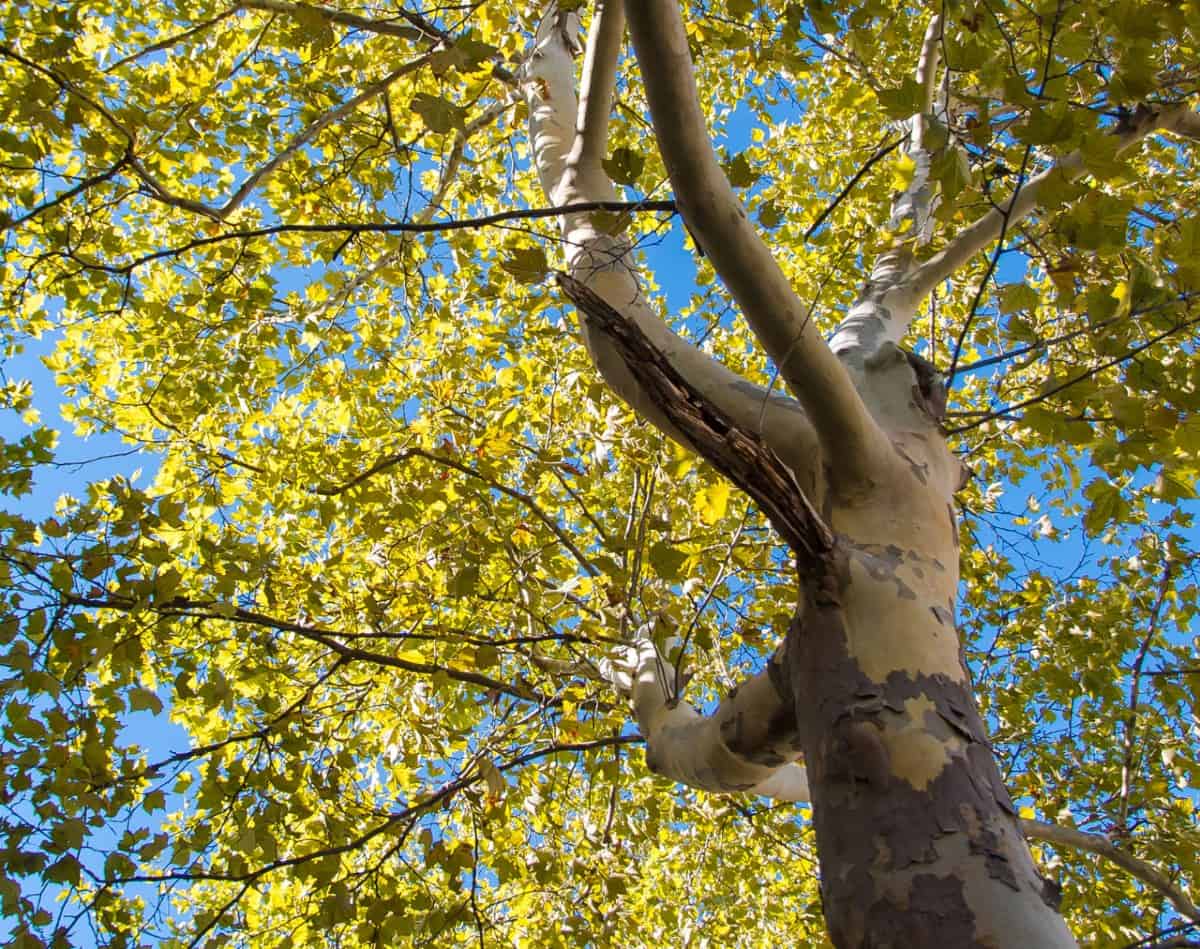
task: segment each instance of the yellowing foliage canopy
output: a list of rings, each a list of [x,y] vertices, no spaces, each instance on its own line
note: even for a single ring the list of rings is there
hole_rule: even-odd
[[[21,501],[54,470],[56,442],[19,370],[5,374],[0,569],[0,930],[14,946],[819,945],[825,940],[807,809],[678,788],[647,773],[628,709],[602,675],[601,662],[640,626],[679,640],[692,691],[713,700],[769,656],[792,615],[791,566],[762,515],[717,474],[640,422],[600,381],[552,279],[563,252],[531,165],[518,76],[542,11],[538,4],[191,0],[175,4],[29,0],[0,8],[0,323],[7,358],[40,346],[74,436],[115,432],[144,474],[90,480],[85,466],[49,515]],[[723,167],[820,327],[830,331],[861,289],[863,260],[913,236],[892,222],[892,197],[924,174],[936,199],[928,257],[1058,159],[1076,163],[1045,186],[1041,206],[935,290],[910,343],[952,379],[947,428],[972,477],[962,492],[962,647],[1021,814],[1102,836],[1163,875],[1181,901],[1085,850],[1034,845],[1074,931],[1091,945],[1120,947],[1185,924],[1188,887],[1200,879],[1196,485],[1200,455],[1200,227],[1199,122],[1120,150],[1118,134],[1158,108],[1198,103],[1200,6],[1193,0],[945,0],[717,0],[685,4],[693,58]],[[673,326],[748,378],[773,379],[707,261],[678,224],[633,58],[623,61],[605,170],[624,192],[602,219],[632,237]],[[943,10],[945,75],[925,169],[896,146],[924,93],[911,78],[928,13]]]

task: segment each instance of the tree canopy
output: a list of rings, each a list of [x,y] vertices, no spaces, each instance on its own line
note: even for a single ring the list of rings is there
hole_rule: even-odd
[[[543,193],[531,155],[526,78],[542,5],[190,0],[173,4],[32,0],[0,9],[0,129],[3,345],[9,358],[42,339],[74,436],[114,432],[138,453],[142,476],[82,481],[44,518],[21,504],[56,462],[56,432],[37,415],[29,383],[5,374],[0,643],[0,906],[13,946],[824,944],[809,807],[687,789],[652,774],[607,661],[640,630],[660,645],[702,709],[764,665],[792,619],[796,589],[786,548],[760,509],[715,470],[638,418],[597,373],[554,272],[562,268],[561,209]],[[1147,945],[1200,920],[1187,888],[1200,876],[1196,485],[1200,455],[1200,177],[1197,173],[1200,5],[1193,0],[944,0],[714,0],[684,4],[688,44],[720,165],[818,329],[828,335],[860,296],[872,259],[903,244],[924,264],[961,252],[956,239],[1000,215],[999,231],[948,270],[930,266],[930,297],[904,341],[949,381],[944,430],[970,475],[959,493],[962,580],[957,632],[1011,797],[1027,824],[1041,872],[1062,888],[1062,912],[1079,939],[1095,946]],[[642,284],[677,333],[749,381],[784,390],[703,250],[680,224],[634,55],[621,56],[604,166],[619,198],[585,208],[595,225],[634,243]],[[933,15],[942,70],[932,92],[913,77]],[[896,216],[896,194],[924,194],[926,220]],[[904,144],[921,115],[923,153]]]

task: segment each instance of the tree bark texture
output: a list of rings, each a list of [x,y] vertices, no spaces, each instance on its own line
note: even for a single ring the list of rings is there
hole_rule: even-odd
[[[974,702],[954,619],[958,580],[957,530],[953,500],[963,472],[938,427],[946,393],[930,366],[897,346],[917,311],[913,244],[902,244],[879,256],[831,346],[819,335],[719,170],[699,105],[679,6],[670,0],[603,1],[594,8],[579,100],[574,93],[572,15],[552,10],[541,29],[525,83],[535,163],[548,197],[557,201],[605,200],[613,190],[600,164],[624,18],[628,19],[657,138],[685,223],[707,250],[761,346],[774,359],[794,399],[772,397],[675,335],[641,293],[629,244],[602,231],[587,214],[563,218],[568,270],[558,282],[582,313],[582,333],[604,379],[646,419],[705,459],[755,501],[796,557],[796,618],[768,668],[736,689],[707,718],[680,699],[672,666],[646,639],[632,642],[612,682],[631,696],[651,770],[709,791],[739,791],[812,800],[825,913],[832,939],[838,947],[1067,947],[1075,944],[1031,858]],[[929,212],[929,189],[919,176],[894,205],[918,241]],[[934,16],[923,44],[917,81],[932,91],[941,26]],[[913,120],[908,151],[927,165],[919,120]]]

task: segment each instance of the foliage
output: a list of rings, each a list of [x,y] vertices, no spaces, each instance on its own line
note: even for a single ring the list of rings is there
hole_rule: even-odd
[[[86,483],[38,523],[10,504],[3,529],[0,903],[17,945],[554,944],[818,945],[821,923],[805,811],[695,794],[649,776],[622,706],[597,673],[606,651],[642,623],[682,637],[698,691],[713,697],[770,654],[791,613],[785,561],[761,517],[713,473],[638,424],[599,381],[546,274],[557,261],[553,218],[512,216],[484,227],[444,223],[540,207],[512,78],[535,25],[536,5],[478,4],[414,13],[388,1],[338,9],[262,0],[145,4],[32,0],[0,10],[0,157],[7,179],[1,285],[7,354],[46,334],[57,341],[49,361],[77,434],[113,431],[144,452],[152,477]],[[938,292],[921,330],[924,355],[954,374],[951,424],[974,477],[962,495],[965,647],[1018,803],[1053,820],[1105,834],[1184,882],[1200,877],[1194,789],[1200,778],[1195,625],[1200,362],[1196,360],[1200,185],[1194,144],[1163,136],[1118,155],[1112,129],[1197,92],[1197,3],[952,1],[944,43],[952,99],[930,172],[941,195],[931,252],[1055,157],[1079,151],[1088,176],[1055,183],[1052,203]],[[694,54],[727,170],[821,325],[831,327],[861,286],[862,256],[889,245],[889,197],[918,171],[888,147],[920,99],[911,79],[924,18],[895,0],[719,0],[690,10]],[[669,213],[612,213],[660,266],[675,324],[747,376],[770,378],[704,260],[687,280]],[[1128,944],[1175,919],[1161,895],[1085,855],[1042,850],[1075,930],[1098,946]],[[633,199],[667,196],[633,63],[624,70],[607,169]],[[52,457],[55,435],[31,413],[29,386],[10,380],[1,392],[24,434],[4,442],[3,492],[19,500]]]

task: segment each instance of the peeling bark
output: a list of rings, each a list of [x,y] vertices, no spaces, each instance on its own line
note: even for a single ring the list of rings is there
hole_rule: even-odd
[[[583,333],[597,365],[614,389],[663,431],[699,454],[753,499],[795,554],[797,611],[784,642],[766,669],[739,686],[706,718],[679,696],[672,666],[646,637],[632,643],[608,670],[609,679],[631,697],[651,770],[706,790],[763,793],[794,801],[811,793],[825,912],[834,944],[840,947],[1065,947],[1074,945],[1049,888],[1038,875],[974,702],[954,618],[959,573],[953,497],[963,475],[940,430],[946,392],[934,367],[899,346],[932,275],[985,237],[992,223],[983,223],[926,264],[913,263],[931,208],[925,129],[934,101],[941,22],[935,16],[926,32],[916,76],[926,96],[905,148],[918,170],[893,207],[907,237],[880,256],[830,346],[799,317],[794,295],[750,224],[714,160],[697,97],[678,5],[667,0],[636,0],[625,5],[659,143],[682,213],[800,404],[765,403],[749,384],[672,333],[641,295],[628,243],[599,229],[588,214],[564,219],[568,271],[558,282],[583,315]],[[560,202],[610,198],[613,192],[600,164],[621,28],[619,8],[604,0],[593,19],[578,108],[571,84],[571,42],[556,18],[543,28],[526,87],[535,159],[548,196]],[[1036,178],[1013,201],[1009,214],[1028,213],[1039,192]],[[1180,120],[1160,115],[1130,135],[1142,135]]]
[[[853,558],[840,549],[833,557],[836,595],[829,597],[830,584],[807,593],[804,616],[795,624],[787,644],[788,664],[812,791],[824,909],[833,942],[839,947],[1010,946],[1067,946],[1075,945],[1054,906],[1049,905],[995,762],[966,677],[957,661],[957,637],[895,623],[893,610],[863,609],[858,600],[877,598],[853,572]],[[916,633],[941,641],[941,649],[907,656],[924,661],[926,669],[884,662],[877,652],[889,639],[904,640]],[[869,582],[885,585],[898,582],[895,571],[883,571]],[[883,625],[885,633],[860,635],[863,622]],[[944,627],[932,604],[927,626]],[[923,599],[894,590],[892,600]]]

